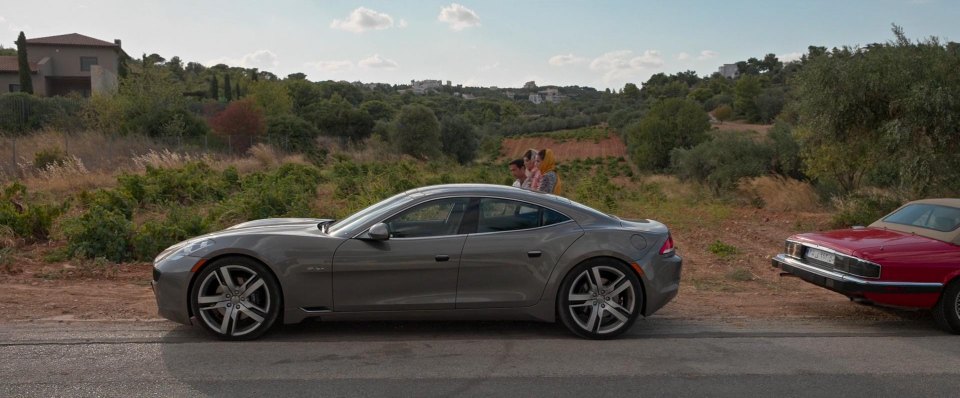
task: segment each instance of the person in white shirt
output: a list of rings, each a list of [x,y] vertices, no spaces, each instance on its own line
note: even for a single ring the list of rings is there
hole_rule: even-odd
[[[521,159],[516,159],[507,164],[511,174],[516,178],[512,185],[514,187],[522,187],[523,184],[527,177],[524,168],[524,161]]]

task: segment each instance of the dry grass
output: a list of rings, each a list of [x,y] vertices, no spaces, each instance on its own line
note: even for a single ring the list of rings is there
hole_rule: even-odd
[[[208,163],[212,163],[213,158],[208,154],[197,155],[186,153],[173,152],[167,149],[164,149],[159,151],[151,150],[143,154],[135,156],[131,159],[132,163],[132,171],[139,172],[145,171],[147,167],[158,168],[177,168],[181,167],[187,163],[195,161],[203,161]]]
[[[775,211],[808,212],[820,211],[822,207],[819,202],[819,198],[812,186],[808,183],[792,179],[768,176],[744,179],[738,184],[737,192],[743,198],[767,209]]]
[[[78,156],[70,156],[62,163],[55,163],[37,171],[30,166],[23,167],[21,172],[23,184],[32,192],[43,192],[57,196],[61,196],[84,190],[115,186],[116,179],[112,172],[106,171],[90,172]]]
[[[654,175],[648,175],[641,177],[641,181],[645,184],[657,186],[666,199],[671,200],[675,200],[697,198],[703,196],[703,187],[696,183],[681,181],[677,176],[669,175],[656,174]]]
[[[20,176],[23,166],[32,166],[35,156],[39,152],[56,148],[80,160],[84,167],[93,172],[104,171],[111,171],[128,164],[131,158],[152,151],[160,151],[165,147],[144,136],[125,136],[121,137],[92,131],[68,134],[52,131],[44,131],[26,136],[0,139],[0,173],[7,180]],[[12,162],[15,157],[16,163]]]

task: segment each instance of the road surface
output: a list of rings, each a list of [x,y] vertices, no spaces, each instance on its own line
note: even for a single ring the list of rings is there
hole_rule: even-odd
[[[894,321],[853,321],[838,319],[690,319],[653,317],[639,322],[622,338],[611,341],[592,341],[575,338],[556,325],[518,322],[428,322],[316,323],[284,327],[255,342],[236,343],[215,341],[201,330],[164,321],[118,322],[18,322],[0,324],[0,397],[41,396],[386,396],[409,397],[456,396],[565,396],[620,397],[699,396],[960,397],[960,336],[947,335],[934,327],[929,319]]]

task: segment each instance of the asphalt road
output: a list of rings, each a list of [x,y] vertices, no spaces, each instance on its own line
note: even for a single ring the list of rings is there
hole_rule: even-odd
[[[556,325],[518,322],[318,323],[281,328],[255,342],[233,343],[215,341],[200,330],[167,322],[37,322],[0,324],[0,397],[45,396],[387,396],[410,397],[451,396],[591,396],[595,397],[700,396],[960,397],[960,337],[939,332],[928,319],[887,322],[810,319],[777,320],[653,318],[639,321],[625,337],[611,341],[591,341],[574,338]]]

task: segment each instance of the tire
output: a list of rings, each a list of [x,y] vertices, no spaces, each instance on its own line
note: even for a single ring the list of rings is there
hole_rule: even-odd
[[[944,330],[954,334],[960,334],[960,280],[955,280],[949,283],[942,293],[940,299],[937,304],[932,310],[933,317],[938,325]]]
[[[591,339],[612,339],[630,329],[639,315],[643,306],[643,290],[639,279],[634,271],[621,262],[611,259],[593,259],[580,264],[572,269],[564,279],[558,292],[557,311],[561,321],[574,335]]]
[[[280,287],[273,274],[263,265],[255,260],[243,257],[225,257],[217,260],[205,267],[196,277],[189,297],[192,313],[206,330],[218,338],[225,340],[250,340],[258,338],[269,330],[278,318],[281,306]]]

